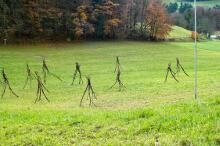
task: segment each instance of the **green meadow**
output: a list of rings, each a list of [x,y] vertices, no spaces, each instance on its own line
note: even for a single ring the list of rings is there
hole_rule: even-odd
[[[65,44],[18,45],[0,46],[0,68],[4,67],[10,82],[13,89],[19,96],[19,98],[14,97],[7,89],[5,96],[0,101],[0,146],[19,145],[44,145],[46,146],[65,145],[154,145],[157,139],[162,146],[168,146],[172,145],[183,146],[193,145],[198,146],[213,146],[220,145],[220,42],[216,41],[203,42],[199,42],[198,47],[198,68],[199,66],[198,76],[199,100],[194,100],[194,51],[192,42],[159,42],[155,43],[151,42],[113,41],[105,42],[84,42]],[[48,75],[46,86],[50,92],[46,93],[51,102],[49,104],[43,97],[41,102],[34,103],[36,96],[37,88],[37,84],[34,79],[32,84],[25,89],[23,89],[26,77],[26,64],[28,63],[32,71],[38,71],[42,76],[42,59],[45,58],[51,72],[61,77],[64,81],[62,82]],[[86,97],[83,103],[83,107],[78,106],[86,85],[86,79],[87,75],[91,78],[93,87],[97,95],[97,100],[93,100],[98,107],[89,107],[89,102]],[[176,57],[178,57],[182,65],[190,77],[185,76],[183,72],[177,75],[178,84],[170,75],[166,84],[164,82],[168,63],[171,63],[173,70],[176,70]],[[116,76],[114,72],[116,56],[119,56],[122,67],[121,79],[126,87],[120,92],[117,87],[109,89],[115,81]],[[70,85],[75,68],[75,61],[80,63],[84,81],[84,85],[78,85],[78,79],[73,86]]]
[[[209,7],[213,7],[217,5],[220,5],[220,1],[218,0],[208,0],[204,1],[197,1],[197,5],[200,6]],[[161,0],[165,3],[170,3],[173,2],[171,3],[178,2],[180,5],[181,1],[179,0]],[[193,5],[195,3],[191,2],[189,2]]]

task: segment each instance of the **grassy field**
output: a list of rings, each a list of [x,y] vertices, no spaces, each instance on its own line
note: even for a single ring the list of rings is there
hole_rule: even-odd
[[[173,25],[172,30],[169,35],[168,38],[181,39],[185,39],[190,40],[191,38],[191,34],[192,32],[188,30],[181,27],[175,26],[174,27]]]
[[[201,6],[209,7],[213,7],[217,5],[220,5],[220,1],[218,0],[214,0],[210,1],[198,2],[198,5]]]
[[[217,5],[220,5],[220,1],[218,0],[210,0],[212,1],[207,1],[197,2],[197,5],[200,6],[209,7],[213,7]],[[165,2],[163,3],[168,3],[173,2],[171,3],[175,2],[178,2],[180,5],[180,0],[162,0]],[[194,4],[193,2],[192,5]]]
[[[220,144],[220,129],[219,125],[220,113],[220,65],[219,61],[220,55],[220,42],[209,42],[199,43],[199,71],[198,75],[199,83],[199,101],[193,100],[193,71],[194,67],[193,62],[193,43],[165,43],[131,42],[124,41],[122,42],[85,42],[69,44],[38,45],[16,46],[0,46],[0,67],[4,67],[11,82],[12,87],[20,97],[18,98],[12,96],[8,91],[3,99],[0,99],[0,146],[19,145],[112,145],[154,145],[157,136],[160,144],[164,146],[177,145],[184,146],[191,145],[214,146]],[[32,70],[41,72],[42,57],[46,58],[50,70],[60,76],[65,82],[61,82],[49,76],[46,86],[51,92],[47,94],[51,102],[47,103],[45,100],[39,103],[33,104],[36,97],[36,83],[24,90],[22,89],[26,76],[25,67],[28,62]],[[99,107],[88,107],[88,100],[84,101],[83,107],[79,108],[79,103],[86,84],[70,86],[71,82],[71,78],[75,68],[74,64],[76,61],[80,62],[83,76],[90,76],[92,80],[97,97],[96,103]],[[171,77],[166,84],[164,81],[167,64],[171,62],[175,70],[175,60],[178,56],[182,64],[190,77],[186,77],[182,72],[178,76],[180,83],[176,83]],[[122,80],[126,87],[123,91],[119,92],[117,88],[108,90],[115,80],[114,70],[115,64],[115,56],[120,56],[122,67]]]

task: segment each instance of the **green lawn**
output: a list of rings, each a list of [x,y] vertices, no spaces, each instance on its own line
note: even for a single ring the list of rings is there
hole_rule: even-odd
[[[19,145],[135,145],[154,145],[156,137],[159,137],[159,143],[162,145],[180,145],[184,146],[189,145],[211,145],[215,146],[220,144],[220,129],[219,125],[220,113],[220,64],[219,60],[220,56],[220,42],[207,42],[199,44],[199,71],[198,75],[199,83],[199,101],[193,100],[193,72],[194,68],[193,61],[193,43],[160,43],[119,41],[117,42],[85,42],[69,44],[53,44],[18,46],[0,46],[0,67],[4,67],[13,88],[20,97],[18,98],[14,97],[7,91],[5,97],[0,100],[0,146]],[[61,82],[49,76],[46,86],[51,92],[47,94],[51,102],[47,103],[45,100],[39,103],[33,104],[36,97],[36,83],[24,90],[22,89],[26,76],[25,67],[28,62],[32,70],[41,72],[41,65],[42,57],[46,58],[50,71],[60,76],[65,82]],[[86,84],[70,86],[71,82],[71,78],[75,68],[74,64],[76,61],[80,62],[83,76],[90,76],[97,95],[96,103],[99,107],[88,107],[88,100],[84,100],[84,106],[80,109],[79,104],[84,89]],[[182,73],[178,75],[180,83],[176,83],[171,77],[166,84],[164,81],[167,64],[171,62],[175,70],[175,60],[178,56],[182,64],[190,77],[187,77]],[[122,67],[122,80],[126,87],[123,91],[119,92],[117,88],[108,90],[115,80],[114,70],[115,64],[115,56],[120,56]]]
[[[180,39],[191,40],[191,34],[192,32],[188,30],[181,27],[175,26],[174,27],[173,25],[172,30],[169,35],[168,38]]]
[[[220,5],[220,1],[218,0],[212,0],[210,1],[206,0],[208,1],[197,2],[197,5],[200,6],[209,7],[213,7],[217,5]],[[173,2],[171,3],[175,2],[178,2],[180,5],[180,0],[161,0],[165,2],[163,3],[168,3]],[[191,4],[193,5],[195,3],[192,2]]]
[[[220,5],[220,1],[218,0],[214,0],[210,1],[198,2],[198,6],[212,7],[217,6],[215,5]]]

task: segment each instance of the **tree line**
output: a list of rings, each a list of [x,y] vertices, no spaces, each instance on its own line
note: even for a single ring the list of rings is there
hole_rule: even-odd
[[[201,33],[212,34],[215,32],[220,30],[220,6],[217,5],[212,8],[203,7],[199,6],[198,5],[197,10],[198,32]],[[194,8],[191,3],[169,3],[166,7],[167,10],[170,16],[173,21],[173,24],[187,29],[189,30],[193,30],[194,28]]]
[[[6,39],[11,42],[20,41],[27,41],[38,40],[42,41],[85,40],[89,40],[93,39],[97,40],[118,39],[156,40],[164,40],[171,30],[171,25],[173,24],[191,30],[194,28],[194,7],[189,3],[185,3],[185,2],[164,4],[159,0],[61,0],[0,0],[0,40]],[[198,7],[198,32],[211,34],[220,30],[220,10],[219,5],[215,7],[211,8]]]
[[[0,0],[0,39],[17,40],[77,40],[99,39],[103,40],[108,39],[134,39],[157,40],[161,40],[166,37],[171,29],[171,22],[164,5],[158,0],[61,0]]]

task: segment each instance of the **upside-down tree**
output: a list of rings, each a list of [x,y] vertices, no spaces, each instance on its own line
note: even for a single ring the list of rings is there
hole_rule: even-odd
[[[148,4],[145,12],[146,16],[146,25],[145,27],[147,32],[148,32],[150,40],[161,40],[165,39],[167,35],[168,35],[171,30],[171,22],[169,16],[167,15],[165,7],[164,7],[160,1],[156,0],[150,0]]]

